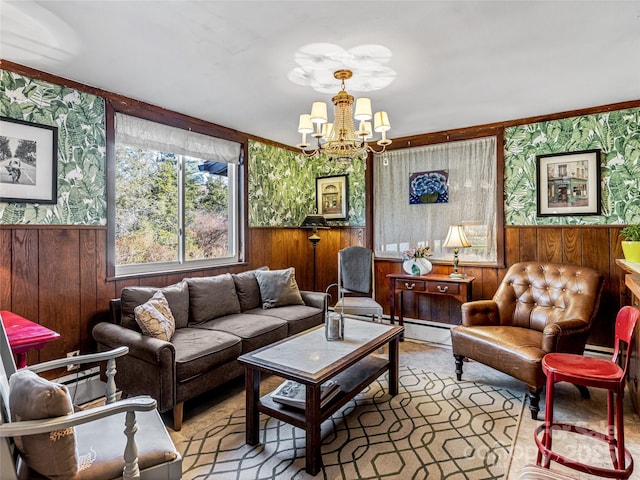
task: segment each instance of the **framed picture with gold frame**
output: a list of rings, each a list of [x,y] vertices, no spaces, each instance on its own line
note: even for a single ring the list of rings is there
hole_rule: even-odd
[[[335,175],[337,176],[316,177],[316,205],[318,214],[322,215],[328,220],[347,220],[348,216],[348,175]]]

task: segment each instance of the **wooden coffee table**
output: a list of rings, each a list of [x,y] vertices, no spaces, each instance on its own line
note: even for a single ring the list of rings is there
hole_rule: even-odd
[[[345,318],[345,340],[329,342],[324,337],[324,325],[238,357],[239,362],[245,366],[246,396],[246,442],[250,445],[258,445],[259,433],[259,416],[261,412],[305,430],[306,436],[306,472],[316,476],[322,464],[321,453],[321,423],[328,418],[382,374],[389,370],[389,392],[392,396],[398,394],[398,352],[399,340],[404,331],[403,327]],[[306,386],[306,406],[304,410],[284,406],[272,400],[269,394],[260,397],[260,380],[261,372],[272,374],[301,383]],[[341,386],[341,391],[325,408],[320,408],[320,386],[331,379]],[[386,344],[389,345],[388,356],[370,355]]]

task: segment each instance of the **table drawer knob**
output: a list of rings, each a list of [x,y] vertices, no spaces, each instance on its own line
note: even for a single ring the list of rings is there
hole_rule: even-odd
[[[407,290],[411,290],[415,288],[415,283],[410,283],[412,284],[406,283],[404,285]]]
[[[438,285],[437,286],[437,290],[442,293],[446,293],[447,292],[449,287],[445,285],[446,286]]]

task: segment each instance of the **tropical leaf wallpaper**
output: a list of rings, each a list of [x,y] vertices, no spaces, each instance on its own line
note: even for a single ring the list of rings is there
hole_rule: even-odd
[[[348,221],[328,222],[334,225],[365,226],[365,162],[359,159],[352,162],[332,162],[323,157],[308,157],[292,151],[257,142],[249,142],[249,180],[248,185],[249,207],[249,226],[286,226],[299,227],[307,214],[315,212],[316,205],[315,188],[317,177],[348,174],[349,188]]]
[[[640,109],[635,108],[511,127],[505,130],[505,225],[568,224],[619,224],[640,223]],[[54,205],[41,205],[29,203],[0,203],[0,224],[45,224],[106,225],[106,175],[104,99],[66,87],[0,70],[0,115],[58,127],[58,202]],[[248,186],[250,226],[299,226],[307,214],[315,211],[315,178],[323,176],[349,174],[349,219],[333,225],[365,226],[365,164],[362,160],[346,163],[329,161],[325,158],[308,158],[296,152],[253,141],[249,145],[249,173]],[[536,155],[595,149],[602,149],[602,216],[536,217]]]
[[[14,118],[45,125],[58,126],[58,204],[11,203],[0,202],[0,224],[49,224],[106,225],[105,123],[104,102],[102,98],[69,88],[22,76],[0,69],[0,116]]]
[[[623,224],[640,223],[640,109],[635,108],[511,127],[505,130],[505,225],[586,224]],[[601,149],[602,214],[598,216],[537,217],[536,198],[536,155],[579,151],[591,149]]]

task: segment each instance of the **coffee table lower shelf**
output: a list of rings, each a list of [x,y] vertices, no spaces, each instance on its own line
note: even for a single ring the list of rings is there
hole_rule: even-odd
[[[338,383],[341,390],[331,402],[321,409],[320,422],[327,419],[370,384],[389,369],[389,359],[371,356],[365,358],[351,367],[335,376],[332,380]],[[306,429],[307,423],[307,412],[303,409],[283,405],[273,400],[270,393],[261,397],[258,406],[258,411],[284,421],[302,429]]]

